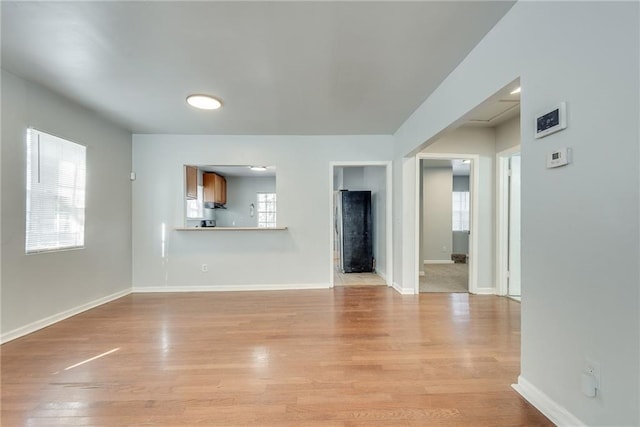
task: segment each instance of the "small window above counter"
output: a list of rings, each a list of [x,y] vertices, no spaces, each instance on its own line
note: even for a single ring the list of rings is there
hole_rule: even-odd
[[[287,227],[277,227],[276,200],[276,170],[274,166],[257,168],[249,166],[209,165],[185,165],[185,218],[184,227],[179,227],[175,230],[213,229],[238,230],[249,230],[258,229],[281,230]],[[194,181],[196,198],[190,198],[194,193]]]

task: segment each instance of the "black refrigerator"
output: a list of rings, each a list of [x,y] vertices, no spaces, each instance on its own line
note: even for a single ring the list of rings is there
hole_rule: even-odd
[[[373,249],[371,201],[371,191],[351,191],[343,190],[336,193],[336,227],[340,264],[340,268],[343,273],[368,272],[373,272]]]

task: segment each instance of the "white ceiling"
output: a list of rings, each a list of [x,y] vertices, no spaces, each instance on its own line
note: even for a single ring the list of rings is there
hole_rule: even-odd
[[[96,2],[2,1],[2,67],[10,72],[39,83],[94,110],[136,133],[233,134],[392,134],[512,6],[513,1],[309,2],[181,2]],[[211,93],[225,102],[221,111],[197,111],[183,101],[189,93]]]
[[[247,165],[230,166],[228,165],[207,165],[205,166],[198,166],[198,168],[205,172],[215,172],[224,177],[252,177],[257,178],[272,177],[276,176],[276,166],[266,166],[266,171],[254,171]]]
[[[516,88],[517,84],[509,87],[495,99],[493,98],[481,104],[477,107],[468,115],[468,119],[463,126],[488,127],[495,127],[520,114],[520,93],[512,94],[509,92]]]

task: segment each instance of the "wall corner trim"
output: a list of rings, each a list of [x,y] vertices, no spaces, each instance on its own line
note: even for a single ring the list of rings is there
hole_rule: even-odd
[[[400,285],[393,281],[392,285],[393,289],[397,292],[402,295],[414,295],[415,293],[414,289],[412,288],[404,288]]]
[[[0,343],[2,344],[37,331],[58,322],[96,307],[123,297],[132,293],[132,288],[128,288],[112,294],[89,302],[62,312],[44,318],[7,332],[0,336]]]
[[[512,388],[522,396],[526,400],[540,411],[555,424],[560,427],[564,426],[581,427],[587,425],[576,417],[532,384],[521,376],[518,376],[518,384],[513,384]]]

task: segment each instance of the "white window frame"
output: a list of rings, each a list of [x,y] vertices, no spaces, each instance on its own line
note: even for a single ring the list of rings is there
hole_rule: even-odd
[[[27,139],[25,233],[25,253],[30,254],[84,248],[85,232],[86,163],[86,147],[82,145],[29,127],[26,134]]]
[[[197,199],[186,199],[186,215],[187,219],[191,220],[198,219],[203,219],[204,215],[204,194],[203,196],[204,189],[204,185],[197,185]]]
[[[256,209],[258,219],[257,226],[260,228],[273,228],[277,226],[277,197],[275,192],[258,192],[257,195],[257,211]],[[270,201],[265,200],[272,194],[274,200]],[[272,208],[269,207],[269,203],[272,203]],[[272,214],[272,219],[267,218]]]
[[[452,198],[452,231],[469,231],[470,227],[470,191],[453,191]]]

